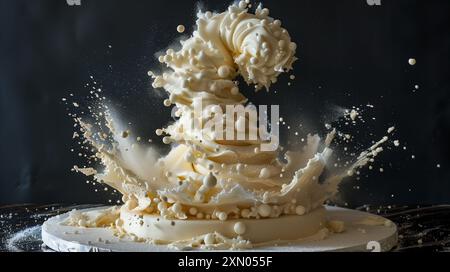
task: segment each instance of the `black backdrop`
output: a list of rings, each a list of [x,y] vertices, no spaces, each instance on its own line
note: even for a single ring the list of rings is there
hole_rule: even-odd
[[[375,105],[374,114],[378,119],[361,132],[359,141],[367,143],[384,135],[387,126],[396,125],[398,131],[396,136],[408,150],[394,149],[383,152],[377,166],[386,169],[383,173],[373,171],[359,181],[347,181],[343,188],[343,199],[351,205],[393,203],[444,203],[450,201],[450,141],[450,88],[449,84],[450,14],[450,0],[381,0],[381,6],[369,6],[366,0],[301,0],[297,1],[267,0],[263,4],[269,8],[272,16],[280,18],[299,46],[297,54],[299,59],[295,66],[296,81],[288,88],[286,75],[276,87],[277,94],[261,92],[250,97],[256,103],[279,104],[283,115],[294,123],[300,119],[310,130],[319,130],[334,104],[346,107],[370,103]],[[82,176],[69,172],[72,165],[80,162],[76,154],[71,153],[73,124],[61,99],[73,92],[81,104],[90,89],[83,87],[91,74],[101,84],[105,93],[126,119],[138,125],[141,135],[158,140],[153,131],[170,121],[170,110],[162,107],[162,97],[155,94],[146,75],[148,70],[156,65],[155,52],[165,48],[180,36],[175,30],[178,24],[186,25],[188,34],[192,29],[197,3],[193,1],[81,0],[81,6],[68,6],[65,0],[0,0],[0,203],[36,202],[93,203],[104,202],[111,198],[108,192],[95,192]],[[202,5],[213,10],[223,10],[229,3],[220,1],[206,1]],[[407,62],[410,57],[417,58],[417,65],[410,67]],[[418,91],[412,92],[415,84],[421,86]]]

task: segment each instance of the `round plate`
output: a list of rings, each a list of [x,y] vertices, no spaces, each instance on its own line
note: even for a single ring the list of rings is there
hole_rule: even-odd
[[[337,251],[387,251],[393,248],[397,243],[397,228],[394,223],[379,216],[359,211],[336,207],[326,206],[327,212],[327,216],[329,220],[337,220],[345,222],[345,231],[341,233],[333,233],[322,240],[306,240],[278,246],[260,247],[244,251],[266,251],[289,252],[314,252]],[[79,252],[100,251],[123,252],[159,252],[178,251],[163,245],[155,245],[147,243],[134,242],[130,237],[119,238],[113,235],[113,230],[106,228],[84,228],[68,226],[60,224],[68,217],[68,213],[48,219],[42,226],[42,239],[45,244],[52,249],[61,252]],[[91,209],[81,210],[82,211],[105,209],[105,207],[100,207]]]

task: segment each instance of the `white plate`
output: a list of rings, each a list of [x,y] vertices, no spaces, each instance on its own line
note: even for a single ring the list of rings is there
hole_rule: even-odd
[[[341,233],[331,234],[323,240],[298,242],[285,245],[256,248],[244,251],[300,252],[350,251],[387,251],[393,248],[397,243],[397,228],[394,223],[383,224],[379,225],[369,224],[361,224],[361,222],[369,217],[377,217],[382,223],[387,220],[379,216],[359,211],[336,207],[326,206],[327,212],[327,217],[331,220],[339,220],[345,222],[345,231]],[[68,213],[48,219],[42,226],[42,240],[47,246],[56,251],[63,252],[91,252],[95,251],[128,252],[160,252],[177,251],[162,245],[157,245],[135,242],[131,239],[127,237],[121,238],[114,236],[112,230],[105,228],[82,228],[62,225],[61,223],[68,217]],[[101,209],[105,209],[105,207],[90,208],[82,211]]]

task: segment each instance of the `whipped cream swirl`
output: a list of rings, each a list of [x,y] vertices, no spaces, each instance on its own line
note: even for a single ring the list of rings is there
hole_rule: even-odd
[[[227,11],[221,13],[199,12],[195,30],[190,38],[182,41],[180,50],[169,49],[158,60],[168,68],[160,75],[152,74],[154,88],[163,88],[170,96],[163,102],[167,106],[175,105],[177,120],[165,128],[156,130],[157,135],[164,135],[163,142],[172,145],[172,150],[159,160],[151,149],[133,146],[130,140],[118,133],[111,116],[107,116],[109,128],[113,135],[114,143],[112,149],[94,139],[91,126],[78,119],[85,137],[97,150],[97,156],[105,167],[101,173],[79,169],[74,170],[95,174],[96,179],[112,186],[123,194],[124,208],[138,214],[158,214],[166,218],[185,219],[209,219],[226,220],[230,218],[273,218],[288,214],[302,215],[321,206],[328,199],[336,193],[339,182],[356,168],[364,165],[380,151],[378,147],[386,140],[380,141],[362,154],[354,164],[343,172],[323,174],[333,152],[329,146],[335,134],[333,129],[323,141],[318,135],[308,136],[307,143],[301,151],[284,153],[285,162],[279,159],[281,150],[263,151],[258,147],[267,140],[259,134],[255,139],[233,140],[222,140],[217,134],[225,133],[225,129],[213,132],[206,132],[200,127],[191,125],[195,121],[205,123],[215,117],[213,113],[218,106],[223,110],[229,105],[246,107],[250,115],[231,120],[221,119],[224,127],[231,125],[236,131],[257,110],[247,104],[247,99],[240,91],[235,77],[241,76],[247,84],[254,85],[256,90],[267,89],[276,82],[279,74],[290,70],[295,59],[296,45],[278,20],[269,17],[269,10],[260,6],[251,14],[245,1],[230,6]],[[259,128],[250,125],[243,129],[247,134]],[[203,105],[200,115],[195,110],[198,105]]]

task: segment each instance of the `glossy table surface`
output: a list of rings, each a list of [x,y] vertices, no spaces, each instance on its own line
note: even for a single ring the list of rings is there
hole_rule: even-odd
[[[356,209],[366,211],[383,216],[393,221],[397,224],[399,231],[399,245],[392,251],[450,251],[450,205],[438,205],[434,206],[385,206],[381,207],[365,206]],[[43,205],[22,204],[18,205],[0,206],[0,251],[24,251],[33,252],[52,251],[42,244],[41,235],[41,225],[47,218],[67,212],[73,209],[83,209],[104,205],[67,205],[57,204]]]

